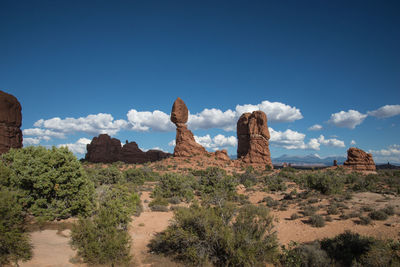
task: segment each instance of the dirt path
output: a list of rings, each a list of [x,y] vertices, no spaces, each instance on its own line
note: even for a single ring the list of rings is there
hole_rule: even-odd
[[[44,230],[42,231],[36,231],[31,233],[31,240],[34,247],[33,250],[33,256],[31,260],[27,262],[20,263],[21,267],[60,267],[83,266],[87,265],[72,264],[69,260],[74,257],[75,253],[72,249],[69,244],[69,238],[70,230],[65,230],[59,234],[57,230]]]

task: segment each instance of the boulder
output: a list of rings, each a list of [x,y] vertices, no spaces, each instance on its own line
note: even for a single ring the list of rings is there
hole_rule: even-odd
[[[12,148],[21,148],[23,139],[22,132],[20,129],[22,121],[21,106],[17,98],[10,94],[0,91],[0,154],[8,152]]]
[[[265,113],[261,111],[255,111],[252,113],[246,113],[242,114],[237,123],[237,130],[238,144],[237,155],[239,159],[246,163],[253,164],[262,164],[269,165],[273,167],[271,160],[270,152],[269,147],[269,142],[270,136],[267,123],[267,118]]]
[[[175,101],[172,108],[171,115],[171,120],[174,124],[181,123],[185,124],[188,120],[188,109],[186,105],[182,99],[178,97]]]
[[[347,159],[344,163],[344,167],[360,171],[374,171],[376,170],[376,166],[373,159],[372,154],[364,152],[363,150],[353,147],[352,147],[347,150]]]
[[[120,140],[111,137],[106,134],[102,134],[97,137],[94,137],[91,143],[87,145],[87,153],[85,159],[90,162],[97,163],[110,163],[120,161],[127,163],[141,164],[141,163],[157,161],[166,158],[172,154],[157,150],[151,150],[144,152],[139,148],[136,142],[130,142],[126,141],[126,144],[122,146]]]

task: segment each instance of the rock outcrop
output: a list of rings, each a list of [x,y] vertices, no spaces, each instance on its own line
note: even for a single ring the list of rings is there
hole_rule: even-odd
[[[21,106],[19,102],[16,97],[7,93],[0,91],[0,154],[8,152],[10,148],[21,148],[23,139],[22,135],[22,131],[20,129],[22,121]]]
[[[157,161],[171,156],[171,154],[158,150],[151,150],[144,152],[139,148],[136,142],[130,142],[126,141],[126,144],[122,146],[120,140],[111,137],[106,134],[101,134],[97,137],[94,137],[90,144],[87,145],[87,152],[85,158],[87,161],[95,163],[110,163],[120,161],[127,163],[141,163]]]
[[[267,117],[265,113],[261,111],[255,111],[252,113],[246,113],[242,114],[237,123],[237,132],[238,142],[237,157],[241,160],[246,163],[255,164],[262,164],[269,165],[273,167],[271,160],[270,152],[269,147],[269,142],[270,136],[267,123]]]
[[[174,103],[172,108],[171,115],[171,121],[177,126],[176,133],[176,144],[174,150],[174,157],[186,157],[198,155],[203,155],[208,154],[204,147],[199,144],[195,141],[193,133],[188,129],[186,123],[188,119],[188,110],[183,100],[178,97]]]
[[[353,147],[352,147],[347,150],[347,159],[344,163],[344,167],[354,169],[352,170],[365,171],[374,171],[376,170],[376,166],[373,159],[372,154],[364,152],[363,150]]]

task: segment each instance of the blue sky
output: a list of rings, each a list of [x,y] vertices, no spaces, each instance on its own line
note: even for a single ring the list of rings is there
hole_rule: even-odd
[[[271,134],[270,146],[273,158],[283,154],[300,155],[315,153],[321,156],[344,155],[351,145],[373,153],[376,162],[400,162],[400,1],[132,1],[14,1],[2,0],[0,4],[0,89],[16,96],[22,104],[24,145],[53,145],[70,144],[70,149],[82,158],[87,141],[100,133],[107,133],[123,141],[136,141],[143,150],[156,147],[172,152],[171,142],[175,137],[174,126],[167,121],[173,102],[179,96],[186,102],[191,114],[189,127],[208,150],[226,148],[230,154],[236,154],[236,121],[241,112],[261,109],[267,113]]]

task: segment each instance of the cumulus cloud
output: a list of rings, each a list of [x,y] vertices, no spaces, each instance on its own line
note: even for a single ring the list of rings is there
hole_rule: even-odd
[[[73,118],[68,118],[62,119],[58,117],[46,120],[42,119],[37,121],[34,125],[36,127],[44,128],[61,133],[68,134],[66,133],[83,132],[92,135],[96,135],[106,133],[111,135],[115,135],[117,133],[121,130],[127,128],[128,122],[124,120],[116,120],[109,114],[100,113],[93,115],[88,115],[87,117]]]
[[[134,131],[147,131],[151,130],[164,132],[169,131],[173,131],[175,128],[174,124],[170,120],[170,116],[162,111],[156,110],[152,112],[148,111],[138,111],[132,108],[127,114],[128,122],[130,123],[129,128]]]
[[[194,136],[195,141],[204,147],[208,149],[215,150],[213,151],[226,148],[225,149],[229,147],[236,147],[237,145],[237,138],[234,136],[225,136],[221,134],[216,135],[213,138],[208,134],[204,136]],[[169,146],[175,146],[177,141],[173,140],[168,143]]]
[[[379,118],[386,118],[398,115],[400,115],[400,105],[385,105],[376,110],[367,112],[368,115],[373,116]]]
[[[236,105],[236,111],[238,118],[242,114],[246,112],[252,112],[258,110],[260,110],[266,113],[269,121],[272,122],[292,122],[296,120],[302,119],[303,117],[299,109],[290,106],[283,103],[277,102],[262,101],[260,104],[254,105],[250,104],[242,105]]]
[[[40,143],[40,139],[38,138],[25,138],[27,137],[23,138],[23,145],[25,146],[34,145],[38,145]]]
[[[193,130],[198,129],[220,128],[227,131],[231,131],[235,129],[238,116],[237,113],[229,109],[224,112],[218,109],[213,108],[211,109],[205,109],[199,113],[191,115],[190,113],[188,121],[188,127]]]
[[[306,149],[319,150],[320,148],[320,144],[319,144],[317,139],[312,139],[307,143],[304,142],[305,137],[306,135],[302,133],[288,129],[282,132],[283,131],[276,131],[272,128],[269,128],[271,138],[270,139],[271,144],[274,145],[288,149]]]
[[[339,140],[335,138],[327,139],[322,135],[320,135],[318,139],[317,139],[319,143],[327,146],[336,147],[345,147],[344,141]]]
[[[373,154],[373,155],[375,162],[387,162],[400,163],[400,145],[398,144],[394,144],[392,145],[391,145],[387,148],[379,150],[369,150],[368,152]]]
[[[34,128],[30,128],[28,129],[24,129],[23,131],[23,135],[26,136],[33,136],[37,138],[38,139],[50,140],[52,138],[57,138],[62,139],[66,138],[64,133],[50,130],[46,129]]]
[[[75,142],[76,143],[62,144],[58,145],[58,147],[68,147],[68,149],[72,152],[76,154],[85,154],[86,152],[86,145],[89,144],[90,144],[91,140],[86,138],[80,138],[80,139]]]
[[[317,124],[314,125],[308,128],[308,130],[313,131],[318,131],[323,129],[323,127],[321,125]]]
[[[337,113],[332,114],[330,119],[328,122],[334,125],[339,127],[343,127],[353,129],[358,125],[362,123],[367,116],[366,114],[363,114],[355,110],[350,110],[346,111],[341,111]]]

